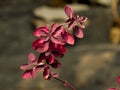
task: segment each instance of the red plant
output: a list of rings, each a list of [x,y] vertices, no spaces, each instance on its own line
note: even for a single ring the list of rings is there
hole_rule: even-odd
[[[68,17],[68,18],[65,23],[68,27],[68,30],[66,30],[64,26],[65,24],[58,25],[57,23],[52,24],[51,26],[47,25],[42,27],[37,28],[33,33],[36,38],[37,38],[33,43],[32,45],[33,49],[39,53],[39,57],[36,59],[34,54],[30,53],[28,56],[28,63],[22,65],[20,68],[21,69],[25,71],[23,74],[23,78],[27,79],[31,78],[35,78],[36,76],[36,72],[39,71],[43,71],[43,76],[45,80],[50,80],[48,79],[54,78],[62,82],[66,86],[70,88],[71,90],[75,90],[68,82],[63,80],[59,78],[59,74],[57,73],[52,73],[51,68],[58,68],[62,65],[61,64],[56,58],[60,58],[63,57],[66,51],[65,45],[68,44],[73,45],[75,41],[74,40],[74,36],[67,31],[69,30],[73,30],[73,34],[77,37],[79,38],[83,38],[84,34],[82,28],[84,28],[84,22],[85,22],[87,18],[85,17],[80,17],[76,15],[68,5],[66,5],[64,11],[65,9],[65,12]]]

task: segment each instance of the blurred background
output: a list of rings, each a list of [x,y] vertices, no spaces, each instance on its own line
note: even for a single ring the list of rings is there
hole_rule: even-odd
[[[66,80],[76,87],[76,90],[105,90],[109,87],[118,87],[116,78],[120,73],[120,16],[119,18],[120,12],[120,7],[119,0],[0,0],[0,90],[70,90],[64,87],[63,84],[53,79],[49,81],[44,81],[40,72],[36,79],[24,80],[22,78],[22,72],[18,67],[27,61],[27,56],[30,52],[34,52],[32,48],[31,49],[32,42],[35,38],[33,36],[33,30],[40,26],[46,25],[46,23],[51,23],[56,22],[60,23],[65,21],[66,16],[63,10],[65,4],[69,4],[78,15],[88,17],[88,20],[86,24],[86,28],[84,30],[86,36],[82,39],[76,39],[76,44],[73,46],[67,46],[67,54],[60,60],[62,64],[61,68],[57,70],[62,78]]]

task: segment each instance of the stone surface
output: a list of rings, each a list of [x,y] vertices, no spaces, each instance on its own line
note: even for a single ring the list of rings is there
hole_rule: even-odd
[[[86,90],[104,90],[111,85],[111,81],[113,84],[113,81],[116,82],[116,78],[118,74],[119,76],[119,64],[114,64],[118,62],[119,62],[120,57],[119,56],[120,50],[120,46],[109,45],[105,44],[101,44],[97,45],[82,45],[74,47],[74,49],[70,49],[65,57],[65,60],[63,64],[63,68],[62,73],[65,74],[64,76],[77,87],[77,90],[81,90],[79,89]],[[64,73],[64,69],[65,70],[69,71],[66,73]],[[73,77],[70,79],[68,78]],[[69,61],[69,62],[67,61],[68,59]],[[71,63],[72,65],[69,64]]]
[[[56,8],[45,6],[41,7],[39,7],[35,9],[33,13],[34,15],[35,16],[39,18],[41,18],[46,21],[52,21],[56,19],[60,19],[65,20],[66,18],[65,11],[64,13],[63,7],[61,8]],[[69,6],[76,12],[79,11],[84,11],[89,10],[89,7],[87,5],[77,4],[73,4]]]
[[[111,27],[113,24],[113,18],[111,12],[108,8],[104,8],[98,7],[99,8],[92,7],[90,10],[81,12],[78,12],[78,15],[83,16],[81,15],[89,17],[88,18],[88,24],[86,28],[84,29],[85,35],[85,36],[82,40],[78,40],[78,43],[84,44],[82,43],[87,44],[102,43],[109,43],[109,32],[111,28]]]
[[[64,10],[64,6],[60,8],[53,7],[47,6],[43,6],[41,7],[42,6],[38,7],[35,9],[34,8],[33,14],[35,17],[33,19],[33,24],[37,27],[44,25],[47,23],[51,23],[56,22],[61,24],[62,23],[66,21],[67,16],[65,14]],[[77,12],[78,11],[88,11],[90,9],[89,6],[81,4],[71,4],[70,6],[73,10],[73,11]]]
[[[110,6],[112,2],[112,0],[89,0],[93,3],[95,3],[106,6]]]

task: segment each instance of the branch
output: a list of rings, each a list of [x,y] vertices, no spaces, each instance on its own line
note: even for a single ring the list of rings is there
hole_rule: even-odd
[[[61,79],[62,78],[56,77],[52,77],[55,79],[63,83],[64,85],[72,90],[75,90],[75,88],[70,84],[66,81]]]

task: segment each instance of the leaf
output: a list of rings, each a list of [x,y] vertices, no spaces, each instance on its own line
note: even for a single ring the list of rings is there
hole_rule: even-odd
[[[119,90],[116,88],[108,88],[110,89],[106,89],[109,90]]]
[[[49,80],[51,77],[51,71],[49,67],[45,67],[43,74],[43,76],[45,80]]]
[[[119,86],[120,84],[120,76],[119,75],[117,79]]]
[[[30,53],[28,56],[28,60],[31,62],[35,60],[36,57],[35,56],[33,53]]]
[[[74,37],[69,33],[65,31],[65,32],[62,33],[63,41],[64,39],[66,43],[73,45],[75,41],[74,42]]]
[[[40,27],[38,28],[33,32],[34,36],[39,37],[43,36],[47,36],[47,35],[49,32],[48,28],[44,27]]]
[[[64,9],[65,12],[68,17],[71,18],[72,16],[73,11],[72,10],[67,4]]]
[[[53,33],[54,38],[55,37],[60,36],[61,33],[64,29],[62,25],[60,27],[59,25]]]
[[[28,70],[24,72],[22,77],[25,79],[29,79],[32,78],[32,74],[31,70]]]
[[[29,69],[29,64],[22,64],[24,65],[20,66],[20,69],[23,70],[27,70],[28,67]]]
[[[77,38],[83,38],[84,36],[84,34],[81,28],[77,26],[75,26],[74,30],[73,28],[74,34]]]
[[[66,43],[60,38],[62,37],[56,37],[58,38],[52,37],[51,36],[51,41],[56,44],[64,45]]]

